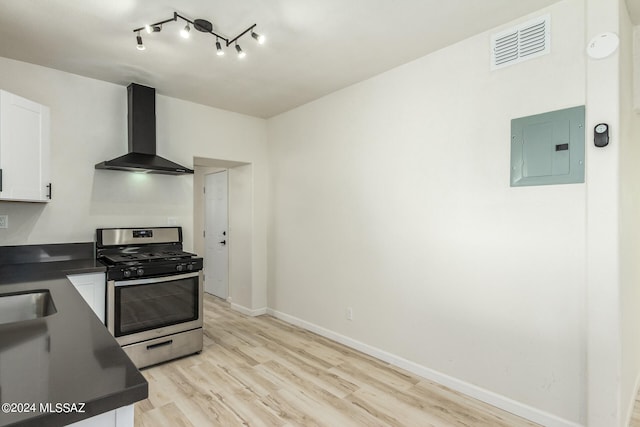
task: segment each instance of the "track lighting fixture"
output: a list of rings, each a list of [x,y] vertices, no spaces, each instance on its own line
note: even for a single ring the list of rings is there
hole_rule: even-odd
[[[225,37],[213,31],[213,25],[208,20],[200,19],[190,20],[174,12],[173,17],[156,23],[137,28],[133,30],[136,34],[137,46],[138,50],[145,50],[140,33],[143,29],[149,34],[161,31],[162,25],[172,21],[176,22],[180,19],[186,22],[186,26],[180,30],[180,35],[184,38],[189,38],[190,34],[190,25],[200,32],[208,33],[216,37],[216,54],[222,57],[225,53],[222,46],[221,39],[225,42],[226,48],[234,44],[239,58],[244,58],[246,54],[237,43],[238,39],[248,33],[260,44],[264,44],[265,40],[264,35],[258,34],[253,30],[258,24],[254,24],[232,39]]]

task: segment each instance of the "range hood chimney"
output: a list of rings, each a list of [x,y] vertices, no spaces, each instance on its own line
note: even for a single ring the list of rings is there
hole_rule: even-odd
[[[128,153],[122,156],[96,164],[95,169],[103,169],[176,175],[187,174],[194,174],[193,170],[170,161],[156,154],[156,128],[155,105],[155,88],[148,87],[132,83],[127,87],[128,97]]]

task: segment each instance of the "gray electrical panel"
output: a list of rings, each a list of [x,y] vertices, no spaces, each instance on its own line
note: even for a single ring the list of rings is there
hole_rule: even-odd
[[[558,184],[584,183],[585,131],[585,106],[569,108],[511,120],[511,187]]]

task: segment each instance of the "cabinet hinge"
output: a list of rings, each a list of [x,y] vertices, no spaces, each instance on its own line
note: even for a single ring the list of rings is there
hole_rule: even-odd
[[[207,238],[206,237],[206,231],[207,230],[203,231],[203,237]]]
[[[52,183],[49,183],[46,187],[48,192],[46,197],[49,199],[52,199]]]
[[[2,192],[2,169],[0,169],[0,192]]]

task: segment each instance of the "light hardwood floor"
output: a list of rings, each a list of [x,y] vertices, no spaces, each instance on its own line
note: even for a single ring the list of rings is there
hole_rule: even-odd
[[[140,426],[357,426],[426,426],[515,427],[536,425],[523,419],[473,399],[305,330],[290,325],[269,316],[248,317],[231,310],[226,302],[206,294],[205,299],[205,340],[203,353],[142,370],[149,383],[149,398],[135,405],[135,425]]]

